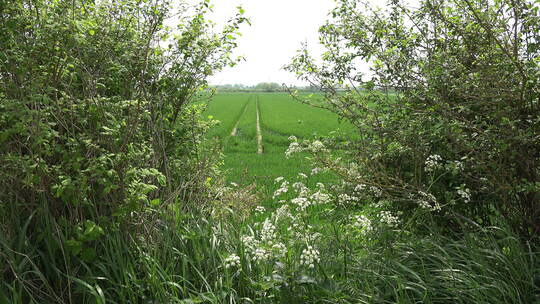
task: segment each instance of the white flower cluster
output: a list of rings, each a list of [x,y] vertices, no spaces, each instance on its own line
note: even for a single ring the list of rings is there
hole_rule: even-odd
[[[355,186],[354,191],[354,192],[359,193],[363,192],[366,188],[367,186],[364,184],[359,184]]]
[[[323,169],[316,167],[311,170],[311,175],[313,175],[311,176],[316,175],[322,172],[323,170]]]
[[[384,223],[391,227],[397,227],[397,226],[400,222],[399,218],[391,213],[390,211],[381,211],[380,214],[380,221]]]
[[[462,187],[456,189],[458,194],[464,201],[466,203],[470,202],[471,198],[471,196],[470,189],[466,188],[465,189],[463,184]]]
[[[282,176],[278,177],[274,180],[274,183],[278,183],[283,181],[284,179],[284,177]]]
[[[432,211],[439,211],[441,210],[441,206],[437,201],[435,197],[432,194],[421,191],[417,193],[421,196],[418,200],[418,204],[419,204],[421,208]]]
[[[370,189],[370,193],[374,196],[378,198],[382,196],[383,193],[382,190],[374,186],[370,186],[369,191]]]
[[[319,251],[315,249],[310,245],[308,245],[306,249],[303,250],[301,254],[300,259],[301,264],[306,266],[310,268],[314,268],[316,262],[317,264],[320,260],[320,255]]]
[[[253,256],[253,260],[257,262],[264,262],[272,258],[271,252],[262,247],[258,247],[252,252]]]
[[[299,143],[297,142],[291,142],[289,146],[285,153],[286,158],[290,158],[293,154],[298,153],[303,151],[303,149]]]
[[[313,203],[306,198],[304,197],[298,197],[291,200],[291,202],[292,204],[297,205],[297,210],[301,212],[302,211],[303,211],[311,205]]]
[[[310,198],[314,203],[319,204],[325,204],[330,202],[331,201],[331,197],[329,194],[322,192],[319,190],[312,194]]]
[[[254,251],[259,245],[259,241],[254,238],[253,236],[245,235],[241,237],[241,240],[244,245],[245,248],[249,250],[247,251]]]
[[[462,162],[457,160],[455,161],[447,162],[447,164],[445,166],[446,170],[449,171],[453,172],[455,174],[464,171],[464,166]]]
[[[338,202],[342,204],[353,202],[358,202],[359,200],[359,198],[355,196],[351,196],[345,193],[343,193],[338,196]]]
[[[308,177],[304,172],[303,174],[302,172],[298,174],[298,177],[304,179],[306,179]]]
[[[308,188],[301,182],[297,182],[293,184],[293,188],[297,191],[298,195],[299,196],[303,197],[307,196],[309,192],[309,188]]]
[[[373,230],[373,227],[370,219],[363,215],[354,215],[356,216],[352,216],[352,221],[351,226],[361,231],[362,234],[365,235],[369,233]]]
[[[264,222],[261,231],[261,241],[266,242],[272,243],[273,241],[276,237],[275,232],[276,228],[274,224],[270,222],[269,218],[267,218]]]
[[[301,180],[308,177],[299,175],[298,182],[290,183],[282,177],[275,178],[275,183],[281,187],[274,192],[274,198],[288,192],[293,192],[294,198],[286,201],[280,200],[281,205],[265,219],[258,222],[250,232],[241,237],[245,254],[245,259],[260,263],[268,263],[274,267],[287,261],[283,260],[288,257],[289,252],[288,248],[297,248],[306,244],[313,244],[300,252],[300,258],[302,265],[312,268],[319,262],[319,251],[315,250],[312,246],[317,243],[322,235],[316,231],[309,223],[311,214],[306,213],[306,209],[313,205],[329,203],[335,198],[325,190],[325,184],[319,183],[311,190]],[[258,206],[254,208],[256,212],[269,212],[264,207]],[[286,230],[278,229],[278,227],[287,227]],[[231,259],[229,264],[237,263]],[[365,224],[367,230],[371,224]]]
[[[292,135],[288,137],[288,140],[291,141],[296,142],[297,141],[297,137],[293,135]]]
[[[309,149],[313,152],[316,153],[325,150],[325,146],[324,145],[321,141],[317,140],[315,140],[309,145]]]
[[[275,191],[273,195],[273,199],[274,199],[283,194],[288,192],[289,188],[289,183],[287,181],[283,181],[283,182],[280,187]]]
[[[441,166],[442,157],[441,156],[437,154],[429,155],[425,162],[425,171],[428,172],[432,172],[436,170],[437,169],[441,168],[442,164]]]
[[[297,189],[297,191],[301,189],[306,188],[305,184],[301,182],[295,182],[292,186],[296,191]]]
[[[241,237],[241,239],[247,253],[251,255],[254,262],[266,262],[272,259],[278,259],[286,256],[287,248],[283,243],[279,241],[276,232],[276,226],[271,222],[270,218],[266,218],[262,225],[260,232],[260,240],[256,239],[255,236],[245,235]]]
[[[231,254],[224,260],[224,264],[225,268],[229,268],[236,267],[240,266],[240,257],[235,254]]]

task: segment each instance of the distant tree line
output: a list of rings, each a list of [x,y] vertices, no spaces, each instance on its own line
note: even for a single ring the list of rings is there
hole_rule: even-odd
[[[277,83],[273,82],[262,82],[255,85],[235,84],[214,85],[210,85],[209,88],[217,91],[226,92],[290,92],[294,91],[307,92],[321,92],[320,88],[312,84],[304,86],[290,86],[285,84],[281,85]],[[397,90],[393,88],[374,86],[374,90],[381,91],[392,94]],[[338,92],[347,90],[342,86],[336,86],[332,89]],[[358,88],[359,92],[363,90],[363,88]]]
[[[210,88],[218,91],[225,92],[284,92],[290,89],[302,91],[306,91],[315,92],[319,90],[316,86],[291,86],[293,87],[283,85],[273,82],[262,82],[255,85],[234,84],[216,85],[210,85]]]

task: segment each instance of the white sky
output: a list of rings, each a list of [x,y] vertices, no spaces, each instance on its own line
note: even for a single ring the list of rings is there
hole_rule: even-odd
[[[236,7],[240,5],[244,8],[246,17],[250,18],[251,26],[245,24],[241,29],[242,36],[237,40],[238,46],[235,52],[235,56],[244,56],[246,60],[231,68],[227,68],[213,76],[209,80],[211,84],[233,84],[237,83],[252,85],[262,82],[273,82],[300,85],[305,84],[296,80],[293,74],[282,70],[283,65],[287,65],[300,47],[302,42],[307,42],[308,47],[313,54],[318,54],[322,53],[322,48],[318,43],[318,29],[326,20],[328,14],[335,4],[334,0],[212,0],[214,7],[213,15],[209,17],[218,24],[218,28],[230,17],[236,13]],[[387,0],[370,0],[375,5],[384,6]]]

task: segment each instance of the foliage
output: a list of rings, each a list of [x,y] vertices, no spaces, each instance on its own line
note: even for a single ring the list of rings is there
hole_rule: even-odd
[[[540,270],[539,253],[526,245],[507,227],[467,228],[463,234],[447,237],[429,221],[429,215],[421,215],[425,222],[421,225],[426,234],[415,233],[417,226],[385,210],[385,206],[373,206],[366,208],[360,204],[342,203],[344,194],[320,183],[313,184],[306,176],[294,182],[280,177],[275,180],[277,187],[273,197],[277,202],[268,206],[271,211],[262,206],[254,207],[253,223],[231,233],[231,228],[222,224],[214,228],[214,233],[220,236],[226,253],[222,255],[222,266],[237,295],[258,303],[478,303],[531,303],[538,300],[539,283],[536,278]],[[469,223],[459,222],[465,228]]]
[[[524,239],[534,239],[540,235],[539,175],[540,87],[539,9],[536,1],[492,1],[470,0],[420,1],[420,8],[411,8],[398,1],[390,1],[387,10],[374,9],[357,0],[341,0],[331,14],[331,20],[320,28],[320,41],[327,49],[319,65],[304,48],[287,68],[320,89],[328,100],[325,106],[354,124],[361,138],[349,144],[356,150],[351,160],[333,161],[324,156],[323,161],[338,171],[351,184],[373,186],[383,190],[383,195],[370,199],[390,201],[392,208],[411,215],[427,203],[443,207],[438,213],[438,224],[459,231],[456,219],[465,217],[483,225],[496,223],[505,217]],[[358,68],[363,61],[371,67],[371,77],[362,74]],[[304,97],[297,98],[309,103]],[[337,88],[346,88],[341,93]]]
[[[32,210],[46,200],[55,214],[68,217],[81,217],[108,215],[138,211],[153,197],[160,196],[164,201],[175,200],[181,190],[188,199],[185,186],[194,182],[192,174],[200,164],[195,156],[205,125],[197,119],[202,107],[188,104],[205,84],[205,78],[224,65],[235,63],[229,57],[237,27],[244,19],[239,14],[220,35],[207,33],[210,26],[203,16],[209,10],[207,1],[200,4],[192,16],[184,12],[173,38],[173,29],[163,24],[171,16],[169,2],[148,2],[132,1],[87,3],[83,1],[70,3],[42,1],[4,3],[2,10],[2,70],[2,109],[1,113],[2,167],[2,201],[13,205],[22,204],[17,210]],[[198,186],[193,184],[190,191],[197,193]]]
[[[205,96],[206,78],[227,65],[234,65],[237,60],[231,57],[240,24],[246,21],[241,11],[229,21],[221,33],[213,33],[213,25],[204,17],[212,8],[207,0],[194,6],[158,0],[90,1],[41,1],[1,1],[0,6],[0,173],[0,231],[3,248],[0,255],[0,276],[2,282],[17,282],[7,289],[22,302],[78,302],[83,300],[69,291],[82,275],[101,255],[110,234],[121,228],[135,237],[154,225],[159,212],[171,204],[185,211],[208,201],[211,188],[209,181],[216,173],[215,153],[201,146],[204,132],[212,123],[199,119],[205,104],[192,102]],[[33,266],[28,273],[20,263],[29,263]],[[90,286],[96,295],[102,292]]]
[[[419,10],[410,10],[393,1],[389,12],[361,11],[355,1],[341,0],[333,14],[334,19],[321,29],[322,39],[330,51],[324,55],[325,63],[318,67],[304,52],[288,67],[321,89],[330,106],[323,105],[316,94],[307,97],[312,105],[330,108],[357,128],[358,135],[325,136],[336,115],[301,105],[265,101],[271,94],[216,106],[226,113],[222,127],[207,135],[229,136],[231,127],[239,125],[238,141],[248,147],[255,134],[255,104],[261,109],[261,118],[272,154],[240,157],[285,176],[272,181],[266,173],[256,177],[274,192],[264,200],[256,186],[225,185],[216,160],[221,154],[214,141],[205,142],[205,131],[218,121],[203,119],[206,77],[235,61],[230,54],[243,19],[241,10],[219,34],[213,34],[211,23],[204,18],[212,8],[207,0],[192,8],[181,3],[177,15],[168,1],[148,0],[98,1],[66,1],[41,0],[0,2],[0,185],[4,189],[0,196],[0,303],[520,303],[538,302],[540,265],[537,243],[522,241],[536,236],[537,188],[537,82],[537,10],[533,4],[498,1],[484,7],[478,2],[423,2]],[[372,60],[375,78],[365,83],[354,73],[355,59]],[[306,164],[294,159],[294,153],[309,154],[319,166],[307,174],[295,172]],[[311,130],[296,130],[305,122],[320,123]],[[344,179],[338,185],[328,169]],[[296,109],[305,116],[288,115]],[[317,139],[305,139],[317,130]],[[512,36],[503,30],[510,25]]]

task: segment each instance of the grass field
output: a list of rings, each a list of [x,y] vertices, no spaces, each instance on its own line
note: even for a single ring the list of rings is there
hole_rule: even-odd
[[[221,122],[207,134],[222,145],[225,156],[223,169],[227,171],[228,181],[243,184],[256,183],[259,189],[267,193],[274,192],[273,180],[281,175],[289,180],[294,179],[301,172],[309,175],[311,168],[308,160],[301,154],[287,160],[284,153],[290,144],[288,137],[293,135],[300,139],[307,139],[327,135],[331,132],[336,130],[352,135],[353,129],[351,125],[338,119],[336,115],[326,110],[312,107],[295,101],[286,93],[221,93],[216,95],[214,99],[210,104],[206,114]],[[263,154],[257,154],[257,129],[256,125],[257,105],[259,110],[263,150]],[[316,177],[310,177],[309,183],[331,180],[332,176],[323,174]],[[237,126],[236,132],[232,131]]]

